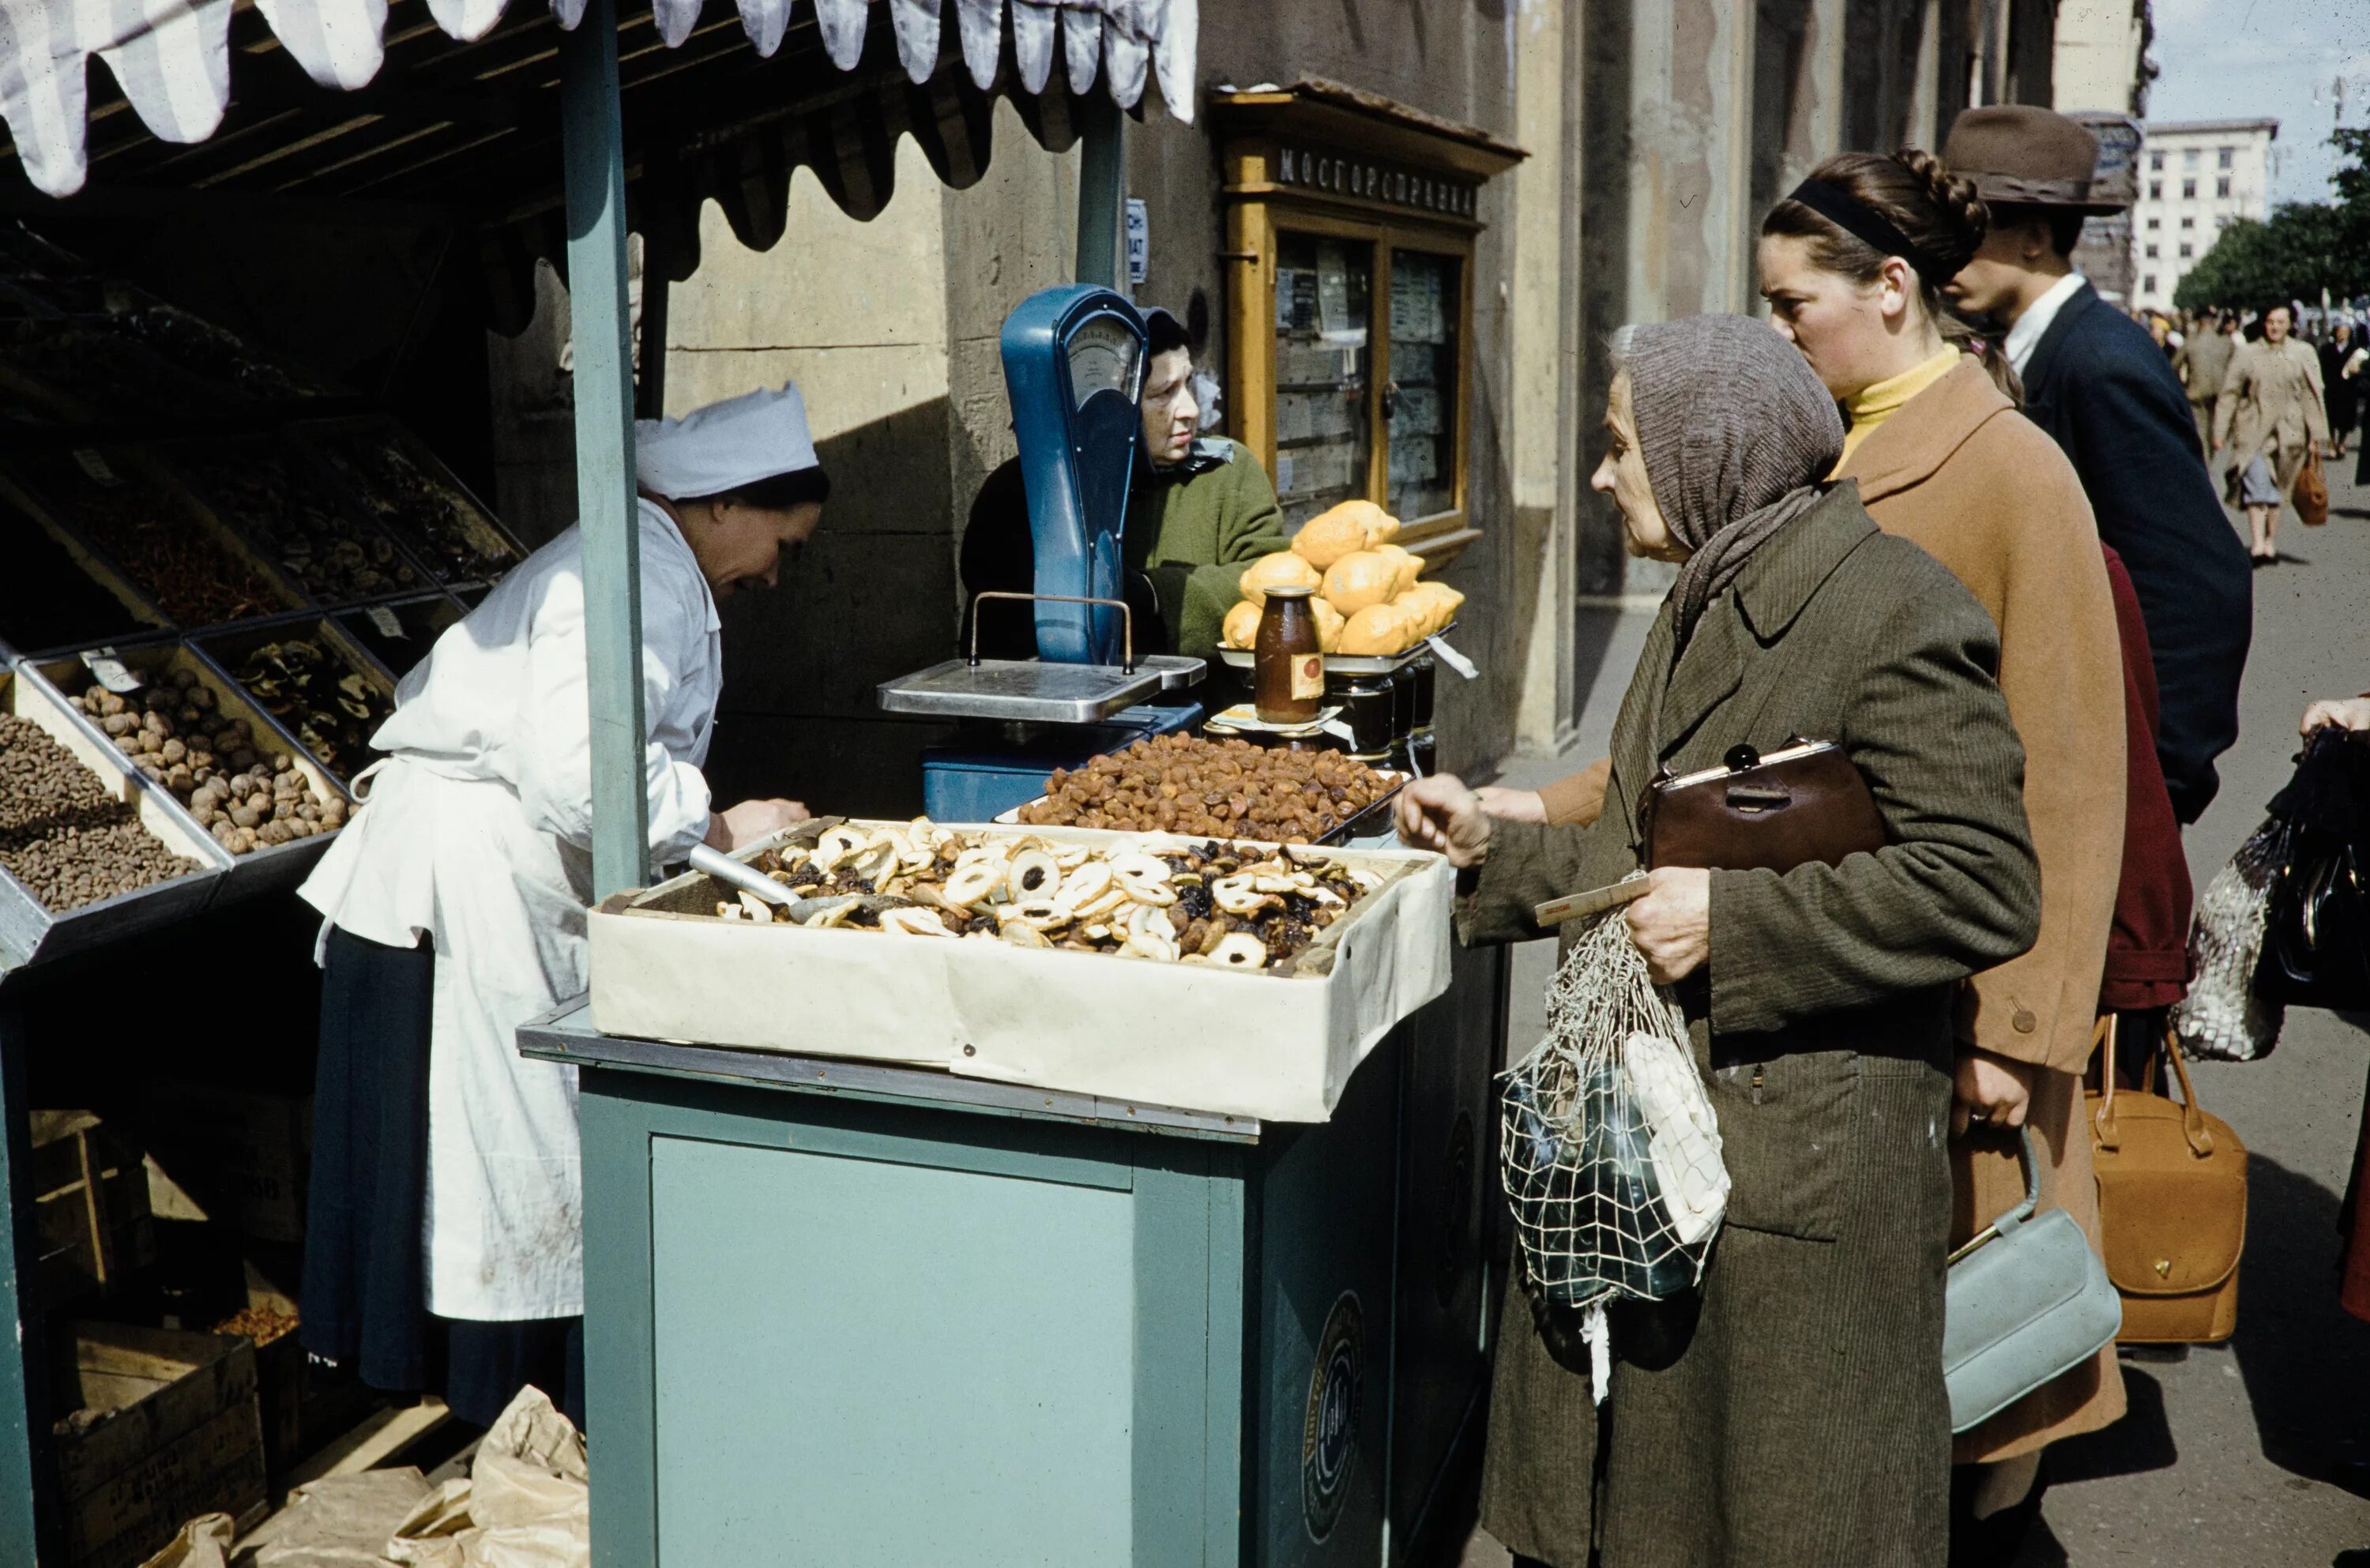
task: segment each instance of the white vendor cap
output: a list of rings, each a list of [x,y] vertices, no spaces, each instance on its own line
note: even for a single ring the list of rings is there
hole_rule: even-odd
[[[639,483],[646,490],[673,501],[714,496],[777,476],[819,467],[801,395],[794,382],[776,390],[761,389],[701,408],[677,420],[636,421],[636,444]]]

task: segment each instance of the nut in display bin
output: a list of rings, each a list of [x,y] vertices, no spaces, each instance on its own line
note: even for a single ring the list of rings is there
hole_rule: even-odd
[[[0,672],[0,713],[27,721],[71,756],[98,787],[89,804],[129,807],[124,819],[137,823],[148,840],[186,862],[187,870],[66,908],[52,909],[6,867],[0,865],[0,978],[12,970],[86,951],[130,935],[195,916],[210,905],[230,864],[230,854],[203,833],[168,795],[128,765],[114,748],[85,730],[46,681],[20,667]]]
[[[196,651],[177,643],[115,650],[115,664],[141,683],[135,690],[116,693],[123,710],[111,716],[90,712],[89,698],[109,689],[90,665],[79,656],[51,659],[29,666],[29,674],[63,702],[78,726],[120,753],[130,753],[145,709],[169,712],[164,758],[169,770],[150,783],[162,785],[190,816],[194,826],[228,853],[232,861],[215,898],[221,903],[293,886],[305,877],[352,810],[347,792],[273,719]],[[258,777],[236,765],[236,753],[207,757],[208,779],[200,780],[187,761],[215,719],[242,725],[261,779],[246,797],[235,801],[214,781]],[[275,798],[271,764],[275,756],[286,756],[293,781],[282,798]],[[234,824],[233,812],[250,817],[245,836],[223,830]],[[301,833],[267,825],[284,819],[304,824]],[[110,725],[127,730],[121,740],[109,733]],[[217,827],[199,819],[207,813],[216,816]],[[310,818],[297,814],[309,804]]]
[[[382,667],[331,619],[293,620],[215,633],[199,640],[196,645],[214,671],[272,717],[281,731],[343,788],[375,759],[368,740],[393,709],[393,683]]]

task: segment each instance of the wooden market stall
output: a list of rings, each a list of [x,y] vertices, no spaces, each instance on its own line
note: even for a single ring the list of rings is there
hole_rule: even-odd
[[[627,230],[645,240],[644,341],[663,344],[664,287],[697,266],[700,205],[716,200],[741,242],[763,249],[782,237],[790,173],[809,167],[843,209],[868,218],[889,200],[897,144],[911,135],[947,184],[972,183],[987,165],[991,104],[1006,98],[1044,147],[1084,142],[1080,273],[1111,280],[1118,256],[1121,117],[1156,75],[1171,105],[1193,103],[1191,0],[1142,4],[934,6],[776,0],[476,4],[323,0],[302,6],[160,3],[101,13],[63,1],[20,6],[0,64],[0,107],[13,136],[0,201],[12,224],[0,294],[0,542],[12,553],[0,613],[42,628],[6,649],[6,710],[44,732],[133,841],[178,852],[180,866],[106,894],[0,879],[0,1157],[15,1243],[0,1250],[0,1313],[18,1325],[22,1354],[0,1356],[0,1542],[15,1561],[138,1562],[174,1505],[246,1506],[260,1463],[195,1465],[179,1453],[245,1455],[258,1362],[190,1344],[124,1348],[99,1332],[59,1361],[46,1278],[80,1259],[102,1278],[136,1273],[154,1241],[137,1169],[85,1121],[29,1126],[29,1083],[70,1056],[95,1079],[204,1078],[209,1053],[186,1047],[218,1034],[310,1041],[309,920],[283,896],[347,812],[346,792],[406,643],[425,646],[522,548],[411,432],[383,420],[371,398],[249,350],[36,237],[51,220],[428,225],[473,283],[484,324],[515,330],[530,311],[538,260],[563,271],[572,304],[577,462],[592,636],[596,880],[604,892],[645,884],[631,427],[636,404]],[[157,1443],[124,1458],[121,1484],[155,1502],[146,1516],[98,1507],[59,1481],[71,1436],[52,1427],[56,1400],[129,1355],[182,1368],[142,1416]],[[265,836],[171,774],[183,759],[144,751],[145,690],[212,717],[234,716],[273,778],[259,823],[291,800],[288,832]],[[210,1209],[301,1238],[302,1206],[282,1169],[246,1170]],[[113,979],[133,974],[158,997],[204,997],[194,1032],[111,1015]],[[230,1113],[201,1080],[176,1086],[185,1115],[222,1126]],[[653,405],[662,352],[638,393]]]

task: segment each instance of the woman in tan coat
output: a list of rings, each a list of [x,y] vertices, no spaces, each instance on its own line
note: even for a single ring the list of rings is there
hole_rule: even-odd
[[[2098,1243],[2096,1199],[2079,1076],[2088,1057],[2120,873],[2127,790],[2122,651],[2111,589],[2091,511],[2075,470],[2051,438],[2016,411],[1979,363],[1943,343],[1934,282],[1952,276],[1982,241],[1986,216],[1971,183],[1951,178],[1922,152],[1893,156],[1845,155],[1814,170],[1813,181],[1848,196],[1843,216],[1873,213],[1915,248],[1893,255],[1799,199],[1781,202],[1764,221],[1758,267],[1778,329],[1796,341],[1853,421],[1838,476],[1853,478],[1879,527],[1916,541],[1949,567],[1991,614],[2003,637],[1999,681],[2028,755],[2024,798],[2044,886],[2041,937],[2029,954],[1975,976],[1962,992],[1960,1101],[1968,1120],[1996,1124],[1958,1144],[1955,1240],[2010,1208],[2021,1193],[2013,1143],[1996,1124],[2031,1121],[2054,1165],[2042,1174],[2043,1205],[2066,1207]],[[2046,1443],[2111,1424],[2124,1409],[2112,1347],[1960,1438],[1957,1459],[1987,1468],[1967,1480],[1973,1514],[1995,1515],[2028,1495]]]
[[[2248,513],[2252,537],[2250,552],[2260,566],[2278,560],[2275,536],[2280,509],[2288,501],[2308,454],[2330,438],[2320,364],[2313,348],[2292,338],[2293,316],[2287,305],[2273,305],[2262,311],[2261,339],[2243,347],[2231,360],[2216,408],[2215,454],[2235,445],[2234,463],[2240,473],[2240,502]]]

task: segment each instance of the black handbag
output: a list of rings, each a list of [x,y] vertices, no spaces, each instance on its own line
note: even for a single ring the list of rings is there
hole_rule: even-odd
[[[2370,1009],[2370,742],[2346,730],[2327,726],[2308,738],[2291,783],[2271,802],[2271,814],[2285,825],[2286,851],[2269,889],[2263,941],[2254,978],[2254,993],[2268,1003],[2345,1010]]]

